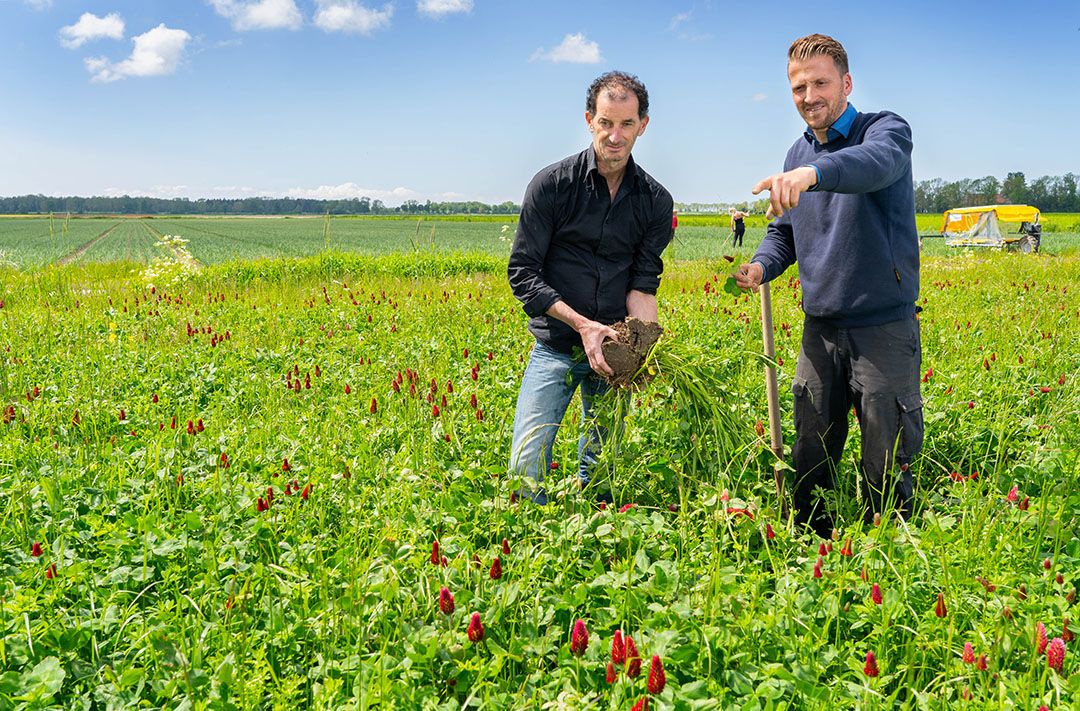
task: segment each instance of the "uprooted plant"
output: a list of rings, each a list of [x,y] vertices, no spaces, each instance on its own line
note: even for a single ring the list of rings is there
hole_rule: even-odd
[[[702,482],[714,482],[720,472],[725,471],[739,445],[739,430],[745,428],[729,391],[729,385],[733,380],[733,363],[718,350],[666,333],[657,323],[647,323],[632,317],[613,326],[620,338],[603,344],[605,359],[616,373],[606,379],[613,387],[597,404],[597,422],[606,434],[598,475],[607,475],[612,483],[624,484],[631,472],[623,470],[617,478],[615,472],[630,460],[623,448],[629,437],[622,423],[629,409],[631,391],[639,401],[671,409],[672,416],[664,432],[650,432],[647,437],[664,441],[666,451],[678,453],[666,463],[683,476]],[[647,466],[646,457],[636,461],[635,465]]]

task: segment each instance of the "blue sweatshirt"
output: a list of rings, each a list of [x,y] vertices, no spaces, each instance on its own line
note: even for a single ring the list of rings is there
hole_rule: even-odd
[[[911,129],[904,119],[890,112],[854,113],[846,136],[832,131],[826,144],[819,144],[810,132],[799,138],[789,150],[784,163],[784,171],[808,165],[816,169],[820,178],[814,189],[801,195],[799,204],[771,223],[753,259],[764,267],[763,281],[772,281],[797,260],[803,296],[803,310],[809,316],[828,320],[839,327],[871,326],[914,316],[919,290],[919,256],[911,162]]]

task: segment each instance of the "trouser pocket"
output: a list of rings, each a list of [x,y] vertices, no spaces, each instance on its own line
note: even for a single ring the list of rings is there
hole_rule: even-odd
[[[897,397],[897,402],[899,410],[900,430],[897,452],[897,464],[909,464],[921,451],[924,437],[923,404],[920,392],[916,392]]]
[[[794,400],[793,413],[794,425],[797,433],[801,431],[807,409],[813,406],[812,399],[806,386],[806,379],[795,376],[793,380],[792,389]]]

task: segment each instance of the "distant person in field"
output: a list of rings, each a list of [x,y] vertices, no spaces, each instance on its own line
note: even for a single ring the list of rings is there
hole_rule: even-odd
[[[636,164],[630,152],[648,125],[648,92],[635,75],[611,71],[594,80],[586,94],[585,121],[593,140],[587,149],[542,169],[532,180],[525,193],[508,267],[509,285],[530,319],[528,328],[536,339],[522,381],[516,407],[509,470],[529,476],[536,484],[521,494],[542,505],[548,501],[542,481],[551,464],[553,441],[574,392],[580,385],[583,422],[590,423],[594,400],[609,388],[601,376],[613,374],[600,349],[603,340],[617,337],[610,325],[630,315],[647,322],[658,321],[656,294],[662,270],[661,254],[672,238],[673,202],[670,192]],[[579,481],[583,488],[590,482],[590,470],[598,457],[604,432],[590,425],[579,440]],[[611,498],[601,491],[598,500]],[[583,350],[586,360],[574,354]]]
[[[678,226],[678,210],[673,210],[672,215],[671,224],[671,228],[672,236],[674,237],[676,231]]]
[[[743,237],[745,233],[745,225],[744,221],[748,213],[735,209],[731,211],[730,226],[732,231],[733,247],[742,246],[743,241]]]
[[[913,476],[909,466],[923,444],[922,401],[920,391],[921,345],[916,303],[919,293],[919,255],[911,165],[912,133],[906,121],[892,112],[859,113],[847,100],[853,86],[845,50],[834,38],[817,34],[797,39],[789,49],[787,67],[794,105],[808,126],[787,153],[782,171],[755,184],[753,194],[768,190],[773,221],[753,258],[736,272],[737,284],[747,289],[777,278],[797,260],[805,314],[801,348],[793,381],[796,438],[792,452],[796,476],[793,498],[797,521],[826,537],[833,527],[832,515],[817,494],[831,491],[848,432],[849,410],[854,406],[862,434],[861,470],[866,522],[893,510],[906,520],[913,512]]]

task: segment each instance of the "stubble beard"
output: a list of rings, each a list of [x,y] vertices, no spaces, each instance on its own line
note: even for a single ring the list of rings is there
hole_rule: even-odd
[[[811,129],[816,130],[824,130],[832,126],[842,113],[842,106],[832,106],[826,103],[823,107],[824,111],[819,113],[819,117],[812,121],[808,109],[802,107],[800,112],[804,120]],[[824,117],[820,117],[823,113]]]

